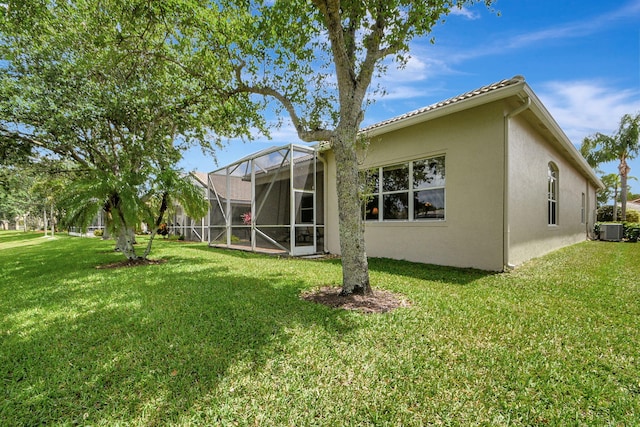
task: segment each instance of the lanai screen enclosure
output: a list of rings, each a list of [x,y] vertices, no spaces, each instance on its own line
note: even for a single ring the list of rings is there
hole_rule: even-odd
[[[306,255],[324,251],[324,197],[323,178],[324,168],[314,148],[291,144],[261,151],[209,174],[210,230],[210,245],[214,246],[293,255]]]

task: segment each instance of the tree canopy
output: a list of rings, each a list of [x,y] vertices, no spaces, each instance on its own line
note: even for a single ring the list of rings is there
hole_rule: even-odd
[[[212,56],[206,65],[216,70],[203,79],[197,74],[200,66],[185,31],[193,21],[203,1],[169,1],[157,2],[120,0],[61,2],[32,1],[8,2],[7,8],[1,8],[0,52],[5,65],[0,68],[0,143],[6,158],[34,154],[55,159],[67,159],[73,161],[73,187],[65,201],[70,215],[85,225],[99,209],[103,209],[111,219],[110,223],[124,239],[134,225],[142,220],[152,222],[146,201],[151,198],[150,192],[166,193],[183,173],[176,167],[183,149],[197,145],[210,154],[223,138],[248,135],[251,128],[262,128],[263,120],[247,96],[229,96],[228,84],[231,68],[222,55]],[[213,23],[227,19],[208,12],[206,22]],[[131,246],[125,252],[126,257],[137,257]],[[213,42],[217,34],[213,33],[208,38]],[[211,58],[223,61],[214,63]]]

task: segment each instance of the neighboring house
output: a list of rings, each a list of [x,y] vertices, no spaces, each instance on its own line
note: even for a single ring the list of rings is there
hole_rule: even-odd
[[[84,231],[82,227],[72,226],[68,227],[68,234],[72,236],[85,237],[96,237],[103,236],[105,232],[106,228],[106,222],[105,213],[101,208],[92,221],[87,227]]]
[[[634,199],[636,200],[627,201],[627,211],[629,210],[633,210],[639,212],[640,214],[640,199]]]
[[[172,208],[168,216],[167,220],[169,232],[180,236],[185,240],[190,241],[208,241],[209,237],[209,230],[207,218],[194,219],[187,215],[182,206],[177,202]],[[198,172],[191,172],[188,176],[193,183],[202,190],[204,199],[208,199],[208,178],[206,173]]]
[[[363,209],[367,255],[459,267],[470,267],[493,271],[500,271],[565,246],[586,240],[591,234],[595,220],[596,193],[603,185],[522,77],[516,76],[365,128],[360,133],[370,141],[361,168],[368,175],[367,196]],[[267,150],[209,174],[211,188],[210,243],[230,247],[238,245],[255,250],[265,248],[295,255],[325,251],[340,254],[334,154],[329,144],[322,143],[315,150],[293,145]]]

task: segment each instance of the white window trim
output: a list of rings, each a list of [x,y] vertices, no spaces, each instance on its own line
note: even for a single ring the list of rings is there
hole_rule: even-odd
[[[364,219],[364,224],[388,223],[404,223],[408,222],[424,224],[441,224],[446,221],[447,210],[446,205],[446,171],[445,174],[445,186],[413,188],[413,167],[415,162],[423,161],[441,157],[445,157],[445,172],[446,170],[446,155],[444,154],[434,155],[423,158],[419,158],[391,164],[380,165],[380,166],[368,168],[366,170],[376,169],[378,173],[378,187],[375,192],[367,194],[370,196],[378,196],[378,209],[379,213],[377,219]],[[414,219],[414,193],[427,190],[438,190],[440,189],[444,190],[444,218],[424,219]],[[383,191],[383,169],[396,166],[400,166],[408,164],[408,188],[405,190]],[[408,199],[408,219],[384,219],[384,196],[394,194],[405,194],[406,192]]]

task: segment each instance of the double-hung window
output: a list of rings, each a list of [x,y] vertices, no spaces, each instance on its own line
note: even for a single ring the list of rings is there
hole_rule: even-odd
[[[370,169],[365,172],[365,188],[364,219],[369,220],[385,221],[402,220],[414,221],[429,220],[445,220],[445,156],[440,156],[415,161]]]

